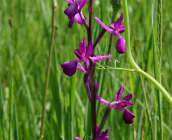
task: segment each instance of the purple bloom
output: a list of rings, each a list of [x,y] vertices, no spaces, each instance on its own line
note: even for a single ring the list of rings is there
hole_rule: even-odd
[[[76,137],[75,136],[75,140],[84,140],[82,138]]]
[[[93,140],[107,140],[110,136],[107,135],[109,128],[106,129],[106,130],[99,134],[99,128],[100,127],[96,126],[96,138]],[[84,140],[84,139],[77,137],[75,137],[75,140]],[[91,138],[90,140],[92,140]],[[85,137],[84,136],[84,138],[85,138]]]
[[[83,139],[78,137],[75,137],[75,140],[85,140],[85,135]]]
[[[119,53],[121,54],[126,52],[125,42],[124,38],[119,34],[125,31],[124,23],[122,23],[123,18],[123,14],[121,14],[120,18],[116,21],[112,22],[114,23],[109,26],[106,26],[103,22],[96,17],[95,16],[95,21],[96,19],[99,23],[100,24],[104,27],[103,28],[113,35],[118,38],[118,40],[116,44],[116,48],[118,52]],[[106,33],[103,31],[102,31],[102,34]],[[100,38],[97,39],[99,42]],[[100,35],[101,38],[102,36],[103,35]]]
[[[68,17],[70,19],[69,24],[69,28],[71,28],[73,23],[74,23],[74,19],[75,20],[79,23],[77,24],[81,24],[82,25],[83,23],[80,16],[78,12],[79,11],[81,12],[81,16],[85,19],[83,20],[86,20],[86,17],[82,14],[81,10],[85,4],[86,4],[87,0],[66,0],[69,2],[69,6],[68,7],[64,12]]]
[[[107,140],[110,136],[107,135],[109,128],[106,129],[106,130],[99,134],[99,128],[100,127],[96,126],[96,136],[95,140]]]
[[[124,86],[121,86],[120,90],[115,94],[115,101],[111,103],[107,101],[100,97],[96,94],[96,98],[100,101],[109,106],[112,108],[113,108],[123,111],[123,120],[124,120],[126,124],[132,124],[133,122],[133,120],[132,119],[136,116],[133,113],[123,107],[129,106],[127,105],[131,106],[133,105],[131,100],[130,100],[133,96],[135,94],[130,94],[126,96],[121,100],[120,100],[122,96],[124,88]]]
[[[79,47],[81,49],[75,49],[74,52],[76,54],[77,58],[70,61],[65,62],[61,64],[62,69],[65,74],[69,76],[72,76],[74,73],[75,75],[76,69],[79,69],[85,73],[86,73],[86,71],[89,71],[90,64],[90,60],[96,62],[99,60],[105,59],[106,58],[110,59],[112,57],[110,56],[95,56],[91,57],[92,53],[93,55],[93,49],[92,42],[91,40],[86,48],[85,36],[84,38],[83,36],[83,41],[81,41]],[[78,62],[84,62],[85,66],[85,70],[84,69],[80,63]]]

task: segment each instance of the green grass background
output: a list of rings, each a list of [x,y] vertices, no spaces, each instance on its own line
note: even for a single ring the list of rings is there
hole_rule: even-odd
[[[41,123],[42,106],[45,81],[51,34],[52,0],[40,1],[42,0],[13,0],[13,23],[15,27],[11,28],[9,23],[10,13],[10,0],[0,0],[0,94],[0,140],[38,140],[40,131]],[[51,68],[50,79],[46,109],[46,113],[44,135],[44,140],[72,140],[76,136],[82,137],[86,134],[87,139],[91,138],[91,123],[90,104],[83,83],[83,73],[79,69],[74,76],[70,77],[63,75],[60,64],[75,58],[77,58],[73,52],[75,48],[79,48],[79,43],[85,35],[87,40],[87,32],[84,27],[74,22],[72,29],[68,28],[69,18],[63,13],[67,6],[66,0],[57,0],[58,5],[56,15],[56,25],[54,47]],[[122,118],[123,112],[113,109],[106,124],[103,129],[109,128],[108,134],[111,140],[116,140],[151,139],[151,131],[146,110],[143,90],[139,74],[114,70],[108,70],[106,81],[106,87],[104,90],[104,98],[113,102],[115,93],[118,91],[121,85],[125,86],[123,97],[134,92],[133,103],[133,107],[126,107],[135,114],[134,123],[130,125],[125,124]],[[131,41],[132,53],[137,64],[148,73],[154,76],[153,49],[152,26],[152,13],[157,12],[152,9],[152,1],[148,0],[133,0],[128,2],[130,25]],[[172,63],[171,59],[172,53],[172,18],[171,13],[172,1],[168,0],[163,1],[163,27],[162,38],[163,42],[162,55],[162,84],[172,97],[172,82],[171,78],[172,68]],[[94,0],[93,17],[97,17],[103,21],[107,26],[111,24],[112,7],[109,0]],[[163,98],[163,118],[164,140],[172,140],[172,108],[168,102]],[[128,60],[126,54],[116,54],[115,46],[117,39],[113,36],[112,58],[117,59],[121,63],[117,63],[117,67],[131,68]],[[96,48],[95,55],[106,55],[109,44],[110,35],[107,31]],[[144,85],[153,103],[154,101],[154,95],[156,95],[156,88],[148,81],[144,79]],[[157,122],[157,128],[153,128],[157,133],[157,138],[160,139],[158,112],[157,108],[153,108],[148,98],[148,103],[151,114],[152,122],[154,118],[154,109],[157,110],[156,118]],[[93,18],[92,27],[92,38],[94,42],[102,28]],[[105,71],[96,69],[96,77],[100,89],[102,75],[105,74]],[[106,108],[102,103],[97,123],[100,126],[100,122]],[[88,21],[88,2],[82,10]],[[116,65],[111,59],[110,66],[114,67]],[[121,10],[120,9],[115,20],[120,17]],[[122,35],[125,36],[124,32]]]

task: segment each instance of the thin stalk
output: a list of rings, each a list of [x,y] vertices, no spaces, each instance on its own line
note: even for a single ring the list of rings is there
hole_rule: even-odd
[[[81,13],[81,11],[78,11],[81,19],[86,29],[88,30],[89,26],[88,24]]]
[[[172,98],[164,88],[161,84],[148,74],[142,70],[138,71],[137,72],[139,73],[153,83],[160,92],[162,92],[167,101],[172,105]]]
[[[13,26],[13,0],[11,0],[10,5],[11,3],[10,7],[11,5],[11,11],[10,14],[11,12],[11,17],[9,19],[9,23],[12,28]]]
[[[10,127],[9,136],[9,140],[12,140],[12,134],[13,120],[13,81],[11,78],[11,82],[10,93],[10,112],[9,116],[10,120]]]
[[[47,100],[47,94],[49,81],[50,71],[51,62],[53,49],[54,38],[55,26],[55,13],[57,5],[57,4],[56,0],[54,0],[52,3],[52,29],[51,40],[49,53],[49,57],[47,71],[46,80],[44,94],[44,99],[43,103],[42,116],[41,124],[40,137],[42,137],[44,128],[45,116],[46,111],[45,108]]]
[[[136,64],[133,58],[131,53],[130,42],[130,37],[129,22],[129,17],[128,13],[127,0],[122,0],[123,4],[123,10],[124,16],[125,30],[125,38],[126,44],[127,48],[126,46],[126,51],[129,61],[133,67],[137,70],[140,70],[139,66]]]
[[[126,44],[127,48],[126,46],[126,51],[128,58],[128,59],[130,63],[134,68],[139,73],[153,83],[157,88],[164,96],[168,102],[172,105],[172,98],[167,91],[163,88],[161,84],[148,74],[139,68],[139,67],[135,62],[132,56],[130,46],[130,39],[129,24],[129,20],[128,11],[127,4],[127,0],[122,0],[123,2],[124,19],[125,27],[125,34]]]
[[[157,111],[156,113],[157,109],[156,111],[157,105],[156,101],[157,103],[156,96],[154,93],[154,140],[157,140],[157,130],[156,132],[157,128],[157,124],[156,117]],[[155,92],[155,91],[154,90],[154,92]]]
[[[131,72],[139,72],[134,69],[118,68],[108,67],[106,67],[100,66],[103,68],[96,67],[96,69],[110,70],[117,70]],[[98,64],[98,63],[97,62],[97,64]]]
[[[146,92],[143,81],[142,75],[140,75],[141,80],[143,89],[145,102],[146,106],[146,111],[148,116],[149,124],[150,122],[151,132],[151,139],[153,140],[154,135],[153,134],[153,128],[152,121],[149,109],[147,101]]]
[[[93,62],[91,62],[90,68],[91,66],[90,70],[91,84],[91,115],[92,127],[92,131],[93,139],[95,139],[96,135],[95,137],[96,123],[96,99],[95,84],[95,63]]]
[[[90,60],[90,70],[91,86],[91,114],[92,130],[93,140],[95,139],[96,123],[96,100],[95,85],[95,63]],[[89,8],[88,6],[89,14],[89,28],[87,29],[88,39],[88,44],[91,40],[92,42],[91,29],[92,20],[93,6],[93,0],[89,0]],[[92,57],[94,54],[93,52]]]
[[[161,62],[162,58],[161,60],[162,56],[162,0],[158,0],[158,33],[157,31],[158,35],[158,47],[157,45],[159,52],[159,58],[157,59],[158,58],[154,58],[158,61],[154,61],[156,62],[159,61],[157,65],[156,63],[157,66],[159,64],[159,68],[158,66],[155,70],[155,74],[156,72],[157,78],[156,76],[157,81],[161,83]],[[163,122],[162,117],[162,99],[161,92],[158,92],[158,102],[159,114],[160,122],[159,120],[160,124],[160,134],[161,140],[163,140],[163,127],[162,120]],[[154,50],[157,51],[157,50],[158,49]],[[155,54],[154,56],[156,56]]]

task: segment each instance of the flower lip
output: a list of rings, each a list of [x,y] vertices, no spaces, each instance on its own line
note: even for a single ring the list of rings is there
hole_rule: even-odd
[[[72,3],[64,12],[68,17],[70,19],[71,19],[77,14],[78,10],[78,5],[76,1]]]
[[[119,54],[122,54],[126,52],[125,41],[122,36],[121,38],[117,40],[116,47],[117,50]]]
[[[126,109],[124,109],[123,116],[123,120],[124,120],[126,124],[132,124],[133,122],[133,120],[132,120],[135,116],[133,113]]]
[[[63,71],[66,75],[71,76],[76,72],[77,67],[77,63],[76,59],[73,59],[73,60],[62,63],[61,66]]]

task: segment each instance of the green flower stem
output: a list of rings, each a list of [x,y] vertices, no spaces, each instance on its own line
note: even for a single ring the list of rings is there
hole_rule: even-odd
[[[139,70],[140,70],[139,66],[136,64],[133,58],[131,53],[130,42],[130,37],[129,22],[129,17],[128,13],[127,0],[122,0],[123,4],[123,11],[124,15],[123,13],[124,18],[125,30],[125,38],[126,44],[127,48],[126,46],[126,51],[129,61],[133,67],[134,69]]]
[[[146,78],[150,81],[156,86],[159,91],[161,91],[169,103],[172,105],[172,98],[164,88],[165,87],[161,87],[163,86],[151,76],[142,70],[141,69],[139,70],[132,69],[118,68],[109,67],[103,68],[105,67],[101,68],[95,67],[98,69],[109,69],[118,70],[132,72],[136,72],[140,74]]]
[[[125,34],[126,44],[127,48],[126,46],[126,51],[128,58],[128,59],[130,63],[138,73],[139,73],[153,83],[157,88],[157,89],[161,91],[161,92],[169,103],[172,105],[172,99],[170,95],[168,93],[162,86],[161,84],[148,74],[139,68],[139,67],[135,62],[132,56],[131,52],[130,43],[130,39],[129,24],[129,20],[128,11],[127,4],[127,0],[122,0],[123,4],[124,19],[125,27]]]
[[[55,22],[55,13],[57,5],[57,4],[56,0],[54,0],[52,6],[53,4],[52,9],[52,29],[51,40],[49,53],[49,57],[47,71],[46,80],[44,94],[44,99],[43,103],[42,116],[41,124],[40,137],[43,135],[44,126],[45,118],[45,112],[46,112],[45,108],[47,100],[47,93],[49,81],[50,71],[51,62],[53,49],[54,38]]]
[[[139,72],[134,69],[132,69],[118,68],[109,67],[103,68],[105,67],[102,68],[96,67],[96,69],[100,69],[109,70],[118,70],[132,72]]]

